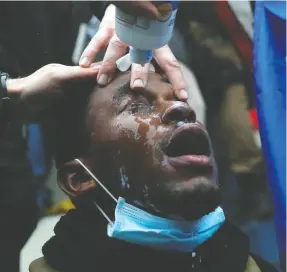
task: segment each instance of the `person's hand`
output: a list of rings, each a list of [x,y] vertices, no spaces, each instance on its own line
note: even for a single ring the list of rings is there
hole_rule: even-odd
[[[47,112],[53,109],[57,102],[61,100],[65,87],[69,82],[71,83],[77,80],[84,80],[88,79],[90,80],[96,77],[98,73],[100,65],[96,63],[87,68],[83,68],[78,66],[66,66],[58,64],[50,64],[41,68],[32,74],[26,77],[18,79],[8,79],[6,83],[8,92],[9,95],[13,97],[13,95],[17,97],[17,104],[21,108],[20,113],[25,122],[37,121],[41,121],[41,117],[46,116]]]
[[[127,53],[128,46],[121,42],[115,34],[115,5],[110,5],[107,9],[101,23],[98,31],[82,54],[80,61],[80,65],[83,67],[89,67],[98,53],[103,49],[107,47],[107,50],[105,55],[97,77],[99,84],[104,85],[108,84],[112,79],[116,70],[116,61]],[[167,76],[173,88],[178,99],[186,101],[188,97],[184,79],[178,62],[168,46],[167,45],[159,49],[153,50],[153,56],[163,71]],[[157,18],[157,9],[151,2],[145,1],[119,2],[115,1],[114,4],[126,10],[133,10],[134,13],[144,15],[153,18]],[[137,64],[133,64],[131,74],[131,89],[143,89],[146,85],[148,78],[149,64],[147,64],[143,67]]]

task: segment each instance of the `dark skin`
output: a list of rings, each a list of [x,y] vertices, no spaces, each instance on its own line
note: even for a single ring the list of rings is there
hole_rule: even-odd
[[[129,86],[130,72],[119,74],[108,86],[101,88],[97,86],[91,96],[87,112],[87,124],[89,128],[91,139],[90,156],[85,158],[85,163],[105,186],[117,197],[122,196],[129,202],[138,205],[151,213],[170,218],[180,218],[188,220],[194,220],[214,210],[220,203],[219,190],[217,184],[217,171],[208,134],[203,125],[196,121],[196,114],[188,104],[177,100],[171,86],[164,77],[156,73],[150,73],[147,88],[143,91],[131,91]],[[60,184],[63,190],[74,198],[86,192],[99,192],[105,194],[90,178],[83,178],[83,174],[75,174],[84,170],[75,162],[65,164],[66,170],[70,173],[70,177]],[[97,193],[91,193],[95,198]]]

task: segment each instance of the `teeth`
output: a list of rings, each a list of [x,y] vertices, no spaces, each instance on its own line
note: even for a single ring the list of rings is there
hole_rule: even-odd
[[[179,121],[181,122],[177,122],[176,125],[178,127],[179,127],[185,124],[183,121]]]

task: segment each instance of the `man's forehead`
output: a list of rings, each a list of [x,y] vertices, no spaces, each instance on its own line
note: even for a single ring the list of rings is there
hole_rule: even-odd
[[[130,71],[126,72],[122,72],[116,75],[116,76],[112,81],[111,83],[104,87],[98,86],[96,87],[95,92],[97,97],[99,96],[103,98],[103,99],[107,98],[108,99],[113,99],[114,96],[117,100],[117,98],[121,97],[130,92],[130,88],[131,72]],[[167,78],[157,73],[151,72],[150,71],[148,86],[150,90],[155,88],[156,90],[158,84],[163,83],[167,86],[168,82]],[[168,88],[171,88],[170,84]]]
[[[105,98],[112,98],[113,95],[118,91],[121,86],[126,85],[130,80],[130,72],[124,72],[116,75],[116,76],[108,85],[104,86],[96,86],[92,95],[93,97],[95,96]]]

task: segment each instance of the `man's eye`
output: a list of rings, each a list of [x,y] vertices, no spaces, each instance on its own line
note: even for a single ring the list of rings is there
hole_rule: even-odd
[[[151,113],[152,109],[151,107],[143,103],[134,103],[130,104],[127,108],[127,111],[133,114],[140,113],[146,114]]]

